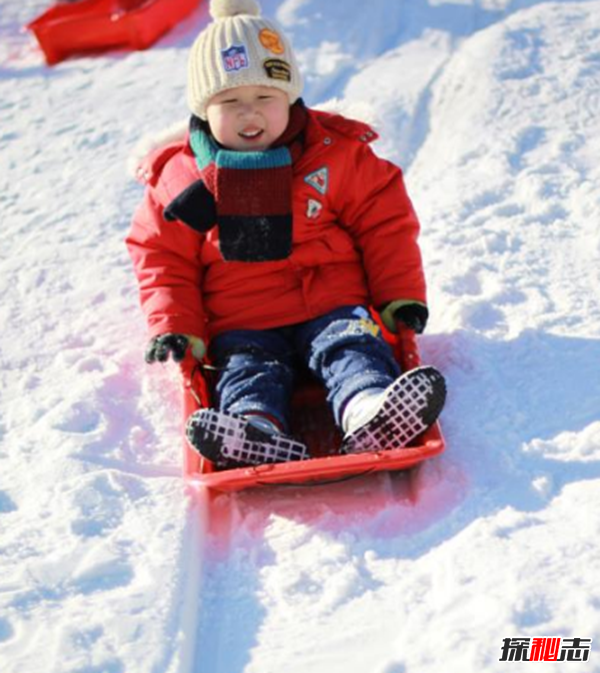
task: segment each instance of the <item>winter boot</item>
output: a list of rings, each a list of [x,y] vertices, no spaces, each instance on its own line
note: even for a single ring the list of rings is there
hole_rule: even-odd
[[[435,422],[444,405],[446,394],[445,380],[439,371],[430,366],[423,366],[404,373],[383,391],[360,393],[348,403],[342,422],[346,434],[342,446],[342,453],[373,452],[388,449],[403,448]]]
[[[220,412],[214,409],[200,409],[190,416],[186,425],[186,436],[192,447],[218,467],[227,469],[238,467],[305,459],[309,457],[308,450],[304,444],[280,432],[276,426],[263,417],[245,416]]]

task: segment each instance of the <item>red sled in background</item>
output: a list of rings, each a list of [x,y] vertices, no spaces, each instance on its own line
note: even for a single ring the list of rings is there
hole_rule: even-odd
[[[26,26],[33,32],[44,54],[48,65],[53,65],[72,55],[120,47],[142,50],[147,48],[194,10],[199,5],[199,0],[79,0],[75,2],[55,4]]]
[[[310,449],[311,459],[306,460],[217,471],[211,462],[201,456],[184,440],[184,474],[190,480],[216,491],[231,492],[253,487],[270,485],[324,483],[380,471],[394,471],[407,469],[444,451],[445,445],[439,424],[435,424],[407,447],[402,449],[346,455],[337,453],[342,439],[326,402],[324,388],[314,380],[308,379],[298,385],[292,401],[293,435],[302,440]],[[184,383],[183,400],[184,421],[199,408],[210,407],[210,369],[201,367],[189,354],[181,365]],[[384,330],[385,337],[391,344],[403,372],[421,365],[415,333],[398,324],[398,335],[392,335]]]

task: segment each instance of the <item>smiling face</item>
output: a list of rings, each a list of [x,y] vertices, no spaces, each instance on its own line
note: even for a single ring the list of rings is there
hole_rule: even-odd
[[[223,91],[213,97],[207,105],[207,119],[213,136],[220,144],[229,149],[239,151],[263,151],[270,147],[282,134],[288,125],[290,108],[288,95],[280,89],[266,86],[242,86]]]

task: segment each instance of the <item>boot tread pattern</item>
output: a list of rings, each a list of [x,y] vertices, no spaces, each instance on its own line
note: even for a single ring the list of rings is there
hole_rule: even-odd
[[[212,409],[203,409],[194,413],[188,421],[186,433],[191,445],[201,454],[219,466],[231,466],[253,465],[303,460],[309,457],[307,447],[302,443],[285,435],[266,433],[255,427],[243,416],[225,413]]]
[[[355,453],[405,447],[435,422],[444,405],[446,394],[446,388],[443,376],[433,367],[426,366],[414,369],[399,377],[389,389],[376,415],[344,440],[343,451],[347,453]]]

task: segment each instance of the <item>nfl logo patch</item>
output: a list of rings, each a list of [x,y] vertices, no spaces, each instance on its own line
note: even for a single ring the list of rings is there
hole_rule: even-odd
[[[245,45],[233,45],[226,50],[222,50],[221,53],[224,68],[226,72],[238,71],[249,67],[249,61],[247,51]]]

